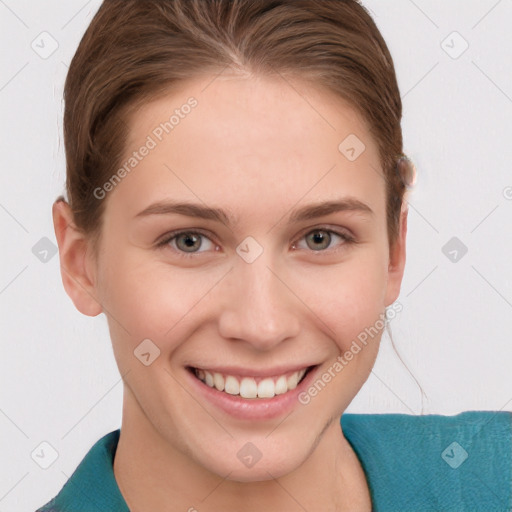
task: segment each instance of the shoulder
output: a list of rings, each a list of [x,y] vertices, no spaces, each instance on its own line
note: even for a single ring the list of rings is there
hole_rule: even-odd
[[[433,415],[420,416],[401,414],[344,414],[341,419],[343,433],[358,456],[366,474],[376,511],[395,510],[451,510],[463,511],[467,510],[508,511],[512,509],[512,413],[501,411],[468,411],[453,416]]]
[[[124,512],[130,512],[121,494],[116,482],[113,470],[113,462],[119,439],[120,430],[118,429],[107,434],[97,441],[90,449],[58,494],[50,501],[35,512],[89,512],[93,510]]]

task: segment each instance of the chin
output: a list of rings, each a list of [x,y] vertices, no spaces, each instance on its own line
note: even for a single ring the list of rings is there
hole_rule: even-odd
[[[226,480],[244,483],[270,480],[284,476],[292,472],[302,465],[308,454],[304,441],[297,438],[297,445],[302,449],[298,450],[288,439],[288,446],[283,443],[271,443],[267,441],[256,439],[243,442],[239,439],[234,441],[232,446],[215,445],[215,451],[209,450],[208,459],[196,461],[207,470]]]

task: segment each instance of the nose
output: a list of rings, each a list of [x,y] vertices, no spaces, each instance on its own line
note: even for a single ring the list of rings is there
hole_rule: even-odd
[[[300,332],[301,303],[287,283],[287,272],[283,269],[272,264],[271,256],[264,252],[257,260],[251,263],[247,263],[241,259],[235,263],[235,266],[226,279],[219,322],[220,335],[227,339],[235,339],[246,342],[261,351],[269,351],[288,338],[295,338]]]

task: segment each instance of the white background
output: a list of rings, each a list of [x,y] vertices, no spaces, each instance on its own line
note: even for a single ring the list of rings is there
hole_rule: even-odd
[[[410,198],[406,272],[399,300],[404,311],[390,323],[397,349],[427,395],[422,399],[420,389],[394,353],[388,335],[383,336],[381,350],[373,373],[347,412],[396,412],[410,414],[454,414],[466,410],[512,410],[512,265],[512,143],[512,0],[365,1],[389,46],[395,62],[404,107],[403,128],[406,153],[415,161],[419,180]],[[44,264],[31,251],[43,236],[55,242],[51,214],[52,201],[64,191],[65,170],[62,141],[62,92],[67,66],[100,1],[0,1],[2,54],[0,86],[1,122],[0,221],[2,244],[0,272],[1,345],[0,372],[0,511],[31,512],[57,494],[95,440],[121,425],[122,385],[112,352],[105,317],[88,318],[78,313],[62,287],[57,254]],[[58,451],[58,459],[45,471],[30,456],[44,440]],[[58,42],[58,49],[45,60],[30,47],[45,30]],[[441,249],[455,235],[469,250],[458,262],[449,261]],[[463,47],[463,38],[470,47],[454,59]]]

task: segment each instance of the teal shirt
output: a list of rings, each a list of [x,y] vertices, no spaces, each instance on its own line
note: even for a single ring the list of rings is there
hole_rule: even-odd
[[[432,415],[419,416],[400,414],[345,414],[340,418],[344,434],[358,456],[366,476],[375,512],[430,512],[435,511],[508,512],[512,511],[512,412],[469,411],[452,416]],[[94,444],[56,497],[36,512],[129,512],[113,474],[113,463],[120,432],[119,428],[104,436]]]

